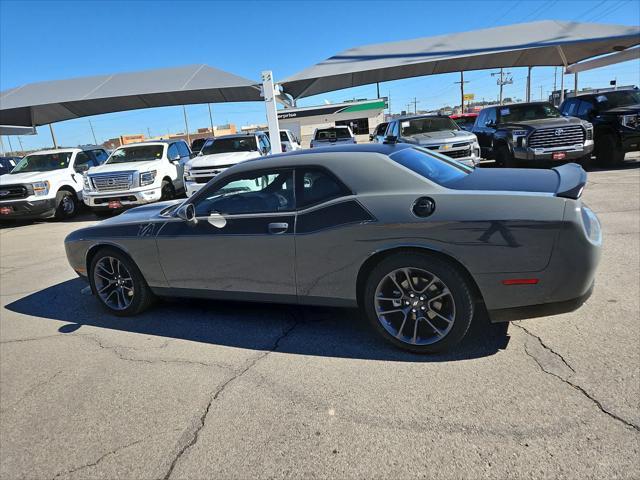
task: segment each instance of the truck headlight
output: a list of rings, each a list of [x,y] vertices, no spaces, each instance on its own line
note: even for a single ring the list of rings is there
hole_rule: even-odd
[[[44,196],[48,194],[50,186],[50,184],[47,180],[42,182],[36,182],[32,184],[33,189],[36,196]]]
[[[631,114],[633,115],[624,115],[620,117],[621,124],[626,127],[634,129],[638,129],[640,126],[639,115],[635,114]]]
[[[140,173],[140,186],[145,186],[150,185],[154,183],[157,172],[155,169],[154,171],[144,172]]]
[[[91,183],[88,176],[84,174],[83,179],[83,188],[88,191],[91,191],[92,189]]]

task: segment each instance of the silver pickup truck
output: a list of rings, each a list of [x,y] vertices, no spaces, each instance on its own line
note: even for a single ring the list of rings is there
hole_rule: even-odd
[[[310,143],[310,148],[325,147],[330,146],[351,144],[355,144],[357,143],[354,135],[350,127],[346,126],[334,126],[336,127],[323,128],[319,128],[315,130],[313,137]]]

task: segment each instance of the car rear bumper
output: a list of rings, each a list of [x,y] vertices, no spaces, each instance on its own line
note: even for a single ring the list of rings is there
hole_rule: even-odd
[[[558,147],[540,148],[535,149],[522,147],[515,147],[513,152],[515,159],[523,161],[564,161],[577,160],[591,154],[594,148],[594,142],[589,140],[583,145],[578,145]],[[564,154],[564,158],[556,158],[559,154]]]
[[[105,209],[109,209],[109,203],[112,201],[119,201],[122,206],[125,207],[141,205],[161,200],[161,189],[158,187],[149,189],[137,191],[130,191],[102,193],[90,193],[84,192],[83,199],[84,203],[91,208],[96,210]]]
[[[24,200],[0,202],[0,212],[3,210],[3,207],[9,207],[11,210],[7,213],[0,213],[0,218],[0,220],[17,219],[30,219],[47,218],[51,217],[55,214],[56,206],[55,198],[48,198],[48,199],[29,201]]]

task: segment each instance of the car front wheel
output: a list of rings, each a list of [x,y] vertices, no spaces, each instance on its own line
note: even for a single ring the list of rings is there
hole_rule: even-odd
[[[100,303],[107,311],[118,316],[128,316],[138,314],[150,306],[154,298],[152,293],[137,266],[125,255],[116,249],[112,248],[103,248],[95,255],[91,262],[89,277],[93,293],[97,296]]]
[[[473,304],[470,286],[454,265],[430,255],[408,253],[394,255],[385,259],[373,269],[367,281],[364,297],[364,309],[368,319],[378,333],[389,342],[403,349],[418,353],[435,353],[449,349],[458,343],[466,334],[473,318]]]
[[[63,190],[56,193],[56,208],[54,216],[56,220],[63,220],[68,219],[73,217],[77,214],[78,206],[77,200],[74,194],[68,191]]]

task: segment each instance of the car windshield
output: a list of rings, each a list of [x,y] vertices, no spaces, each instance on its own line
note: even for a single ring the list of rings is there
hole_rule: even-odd
[[[201,150],[207,139],[205,138],[200,138],[202,139],[197,139],[192,142],[191,149],[193,152],[197,152]]]
[[[640,104],[640,91],[618,91],[614,92],[609,92],[600,94],[595,97],[599,109],[608,109],[633,105]]]
[[[420,175],[432,181],[441,185],[445,185],[450,182],[458,179],[472,172],[472,169],[462,164],[443,155],[418,147],[406,148],[390,155],[391,159]]]
[[[348,128],[327,128],[325,129],[317,129],[315,136],[315,140],[328,140],[343,139],[347,139],[351,138]]]
[[[25,156],[15,167],[10,173],[14,174],[19,173],[49,171],[68,168],[69,163],[73,152],[57,152],[59,153],[36,154]]]
[[[253,136],[247,136],[249,137],[244,137],[222,138],[213,140],[213,142],[206,145],[202,150],[202,155],[208,155],[224,153],[245,152],[252,152],[258,150],[255,137]]]
[[[502,122],[519,122],[551,118],[557,118],[561,116],[560,111],[551,104],[543,103],[538,104],[532,104],[512,105],[500,107],[498,109],[500,116]]]
[[[125,163],[156,160],[162,158],[164,146],[162,145],[140,145],[142,146],[121,147],[114,152],[105,163],[110,164]]]
[[[418,118],[401,121],[401,135],[407,137],[427,133],[452,130],[459,130],[459,128],[455,122],[447,117],[425,117],[423,118]]]

